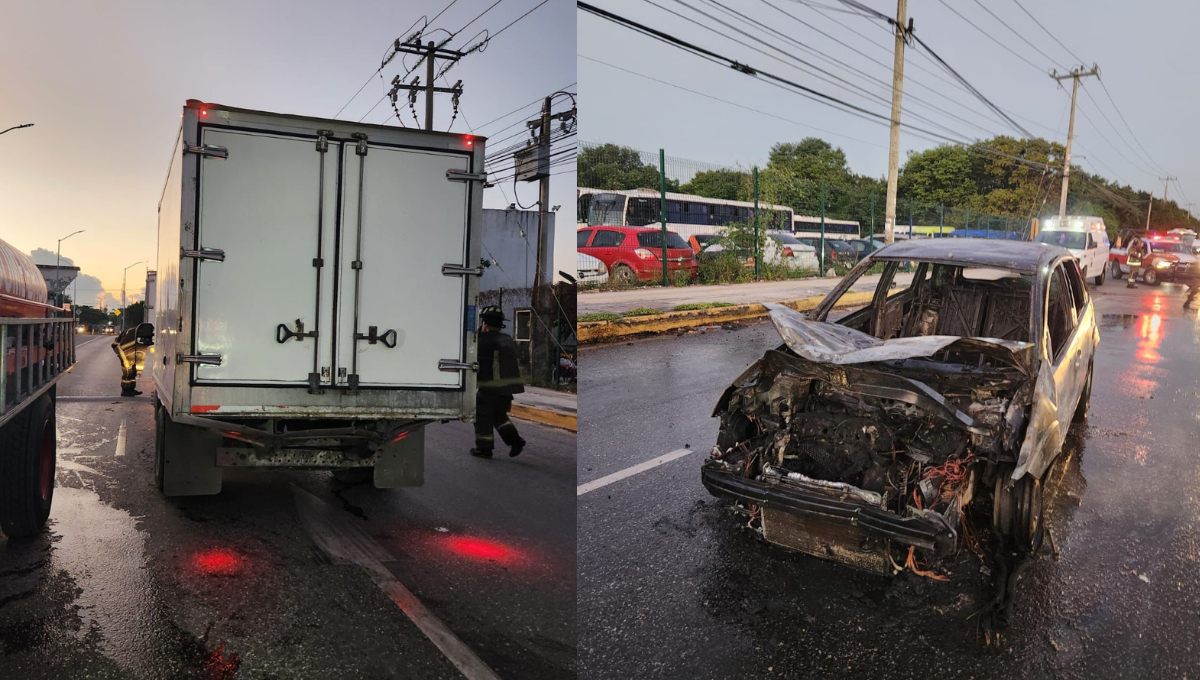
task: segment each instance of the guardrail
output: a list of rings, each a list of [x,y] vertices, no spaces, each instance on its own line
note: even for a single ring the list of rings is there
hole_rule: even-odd
[[[70,318],[34,319],[0,318],[0,346],[3,350],[3,364],[0,368],[0,427],[19,412],[22,405],[41,396],[74,365],[76,358],[74,320]]]

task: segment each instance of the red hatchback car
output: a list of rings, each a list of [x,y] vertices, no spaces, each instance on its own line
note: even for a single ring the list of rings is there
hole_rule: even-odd
[[[623,284],[630,284],[638,280],[653,280],[662,277],[662,230],[655,228],[643,227],[595,226],[577,230],[577,251],[600,259],[608,267],[610,281]],[[698,277],[698,263],[691,248],[677,233],[667,231],[667,244],[668,271],[672,273],[681,270],[687,271],[690,279]]]

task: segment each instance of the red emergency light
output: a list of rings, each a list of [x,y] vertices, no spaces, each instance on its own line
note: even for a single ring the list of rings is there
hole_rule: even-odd
[[[470,147],[473,146],[473,137],[469,135],[465,136],[464,137],[466,146]]]

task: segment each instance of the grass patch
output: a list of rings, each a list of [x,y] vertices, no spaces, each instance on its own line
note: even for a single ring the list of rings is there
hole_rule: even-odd
[[[619,319],[621,315],[610,312],[592,312],[579,315],[577,320],[583,322],[613,321]]]
[[[686,311],[708,309],[736,306],[732,303],[724,302],[707,302],[705,303],[691,303],[681,304],[674,307],[672,311]]]
[[[663,313],[662,311],[654,308],[644,307],[640,307],[624,312],[621,316],[626,318],[639,316],[654,315]]]

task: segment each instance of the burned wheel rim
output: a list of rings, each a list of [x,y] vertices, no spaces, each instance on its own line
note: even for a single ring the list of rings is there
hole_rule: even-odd
[[[633,271],[630,267],[623,265],[617,265],[613,270],[613,277],[619,284],[628,285],[634,283],[636,277]]]
[[[53,487],[56,463],[56,430],[54,418],[48,418],[44,424],[39,447],[39,462],[38,489],[41,501],[46,504],[50,502]]]

